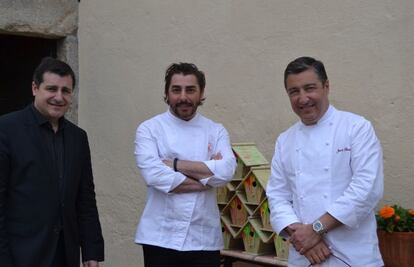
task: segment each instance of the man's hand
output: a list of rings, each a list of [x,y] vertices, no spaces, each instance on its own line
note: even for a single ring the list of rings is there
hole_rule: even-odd
[[[211,156],[210,160],[221,160],[223,158],[221,153],[219,151],[218,153]],[[173,160],[167,159],[163,159],[165,160],[162,160],[164,164],[171,168],[173,168]]]
[[[87,261],[83,262],[83,267],[99,267],[99,263],[98,261],[90,260],[91,261]]]
[[[200,161],[178,160],[176,166],[178,171],[193,180],[198,181],[213,175],[213,173],[208,169],[207,165]],[[188,185],[184,184],[182,188],[175,189],[171,192],[178,193],[182,193],[199,191],[203,191],[207,190],[211,188],[210,186],[203,186],[202,183],[200,188],[198,184],[193,183]],[[173,160],[167,159],[161,160],[164,164],[172,169],[174,168],[173,164],[174,164]],[[220,160],[223,158],[221,153],[219,152],[211,156],[211,160]],[[192,187],[195,186],[195,188]]]
[[[177,171],[185,175],[194,179],[199,180],[212,176],[213,174],[204,162],[200,161],[181,160],[177,160],[176,167]],[[163,162],[167,166],[173,169],[173,161],[168,159],[164,159]],[[212,157],[218,158],[222,157],[221,156],[221,154],[217,154]]]
[[[221,160],[223,158],[220,152],[219,152],[216,154],[212,155],[210,159],[213,160]]]
[[[304,255],[307,251],[313,247],[318,243],[321,241],[321,236],[313,231],[312,225],[310,224],[293,224],[289,226],[292,230],[293,232],[289,240],[297,251],[302,255]]]
[[[307,259],[309,260],[312,265],[319,264],[320,264],[326,260],[327,259],[328,259],[331,253],[330,249],[328,247],[322,239],[320,242],[310,249],[304,254]]]
[[[183,183],[182,183],[175,188],[170,192],[175,193],[181,193],[200,192],[205,191],[211,189],[211,186],[207,185],[205,186],[198,181],[190,178],[186,178]]]
[[[164,161],[163,159],[163,163],[168,166],[168,167],[173,168],[173,161],[168,159],[165,159]]]
[[[289,225],[284,229],[289,236],[291,236],[294,232],[297,227],[298,226],[303,224],[301,223],[300,223],[296,222],[298,223],[293,223]]]

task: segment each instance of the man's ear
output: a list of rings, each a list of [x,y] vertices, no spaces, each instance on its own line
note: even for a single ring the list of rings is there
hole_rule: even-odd
[[[329,88],[330,90],[329,84],[329,80],[327,80],[323,83],[325,84],[323,85],[327,92],[328,94],[329,92]]]
[[[33,80],[32,82],[32,94],[34,97],[37,93],[37,92],[39,89],[35,82]]]

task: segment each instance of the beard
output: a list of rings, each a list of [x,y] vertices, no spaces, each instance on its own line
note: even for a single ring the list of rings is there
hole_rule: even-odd
[[[202,102],[193,103],[185,101],[177,103],[174,105],[170,105],[170,108],[174,115],[179,118],[187,121],[193,118],[195,115],[198,107],[201,103]]]

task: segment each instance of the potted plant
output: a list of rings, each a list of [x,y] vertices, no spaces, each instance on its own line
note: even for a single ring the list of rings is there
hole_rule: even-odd
[[[380,209],[376,215],[378,231],[379,244],[385,267],[412,267],[414,263],[414,210],[405,209],[398,205],[394,205],[390,206],[386,205]]]

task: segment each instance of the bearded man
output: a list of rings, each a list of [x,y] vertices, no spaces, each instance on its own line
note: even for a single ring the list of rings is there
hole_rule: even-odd
[[[166,266],[175,267],[220,267],[220,251],[223,247],[223,243],[219,213],[217,206],[215,188],[223,185],[230,181],[234,173],[236,164],[226,129],[221,125],[197,113],[197,109],[204,100],[205,78],[204,73],[193,64],[187,63],[171,64],[165,73],[165,93],[164,100],[170,106],[167,111],[143,122],[137,129],[135,144],[135,154],[137,165],[147,186],[147,202],[137,229],[135,242],[143,245],[145,267],[162,267]]]

